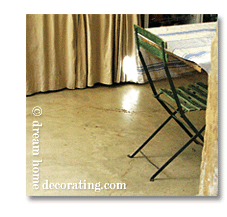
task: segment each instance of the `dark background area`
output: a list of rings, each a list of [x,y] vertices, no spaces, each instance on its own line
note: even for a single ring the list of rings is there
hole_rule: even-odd
[[[178,25],[191,23],[195,23],[195,15],[193,14],[149,14],[149,24],[148,28],[153,27],[165,26]],[[217,20],[218,15],[216,14],[203,14],[203,22],[216,22]],[[144,14],[141,15],[142,27],[144,27]]]

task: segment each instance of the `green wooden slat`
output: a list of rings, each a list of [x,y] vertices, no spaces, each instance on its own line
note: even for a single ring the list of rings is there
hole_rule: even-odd
[[[198,110],[203,110],[207,107],[203,106],[195,101],[188,95],[183,94],[183,93],[178,90],[177,91],[178,97],[184,101],[185,102],[189,104],[191,105],[189,106],[191,106]]]
[[[147,50],[147,51],[151,53],[157,57],[163,60],[163,56],[162,51],[146,42],[140,39],[138,41],[140,46]],[[167,57],[167,54],[165,54],[165,57]]]
[[[207,92],[208,90],[208,85],[205,84],[201,82],[197,82],[196,85],[197,86],[201,88],[202,89]]]
[[[201,97],[204,99],[207,99],[207,93],[202,90],[196,86],[191,84],[192,85],[188,85],[188,88],[199,95]]]
[[[188,102],[183,101],[180,99],[181,106],[188,111],[193,111],[198,109],[194,107],[187,103]],[[162,91],[164,95],[165,95],[172,100],[175,101],[174,97],[171,91],[163,88],[159,89]]]
[[[140,36],[139,38],[137,33],[136,35],[137,39],[137,44],[145,49],[149,52],[161,59],[163,60],[163,55],[162,46],[165,50],[167,48],[167,44],[163,39],[152,33],[138,26],[134,25],[135,31],[135,32],[140,34]],[[167,62],[167,55],[168,54],[164,53],[165,57],[165,61]],[[142,39],[143,36],[147,41],[147,42]],[[153,43],[155,45],[150,44],[149,41]]]
[[[194,100],[206,107],[206,100],[203,99],[197,95],[192,93],[192,92],[188,90],[184,87],[179,87],[176,89],[184,93],[185,94],[186,94],[193,98],[193,100]]]
[[[175,101],[174,97],[171,91],[167,90],[168,89],[161,88],[160,90],[169,98],[174,101]]]
[[[134,27],[136,31],[137,32],[150,40],[154,42],[160,46],[162,46],[162,43],[164,43],[164,48],[167,48],[167,44],[166,43],[163,39],[152,33],[138,26],[134,25]]]

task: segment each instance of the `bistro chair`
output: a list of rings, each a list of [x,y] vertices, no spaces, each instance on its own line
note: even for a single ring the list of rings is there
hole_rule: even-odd
[[[189,137],[189,140],[169,159],[151,176],[150,181],[154,181],[155,177],[161,172],[183,151],[193,142],[202,145],[204,141],[204,136],[203,138],[202,133],[205,129],[205,124],[201,129],[197,129],[185,114],[188,112],[205,110],[206,108],[207,90],[208,86],[200,82],[194,83],[196,84],[191,84],[186,87],[175,87],[173,80],[169,71],[167,63],[168,61],[168,54],[164,51],[167,47],[167,43],[161,38],[153,34],[138,26],[134,25],[136,42],[138,53],[140,59],[153,93],[154,98],[160,103],[167,112],[169,116],[145,142],[139,147],[130,155],[127,157],[133,158],[139,151],[143,154],[141,151],[146,145],[171,119],[175,120],[178,125],[182,128]],[[157,91],[152,79],[150,75],[142,53],[140,49],[141,47],[145,49],[150,53],[162,60],[163,66],[169,83],[170,89],[161,88]],[[164,99],[166,97],[170,98],[174,104],[174,107]],[[180,114],[177,116],[175,115]]]

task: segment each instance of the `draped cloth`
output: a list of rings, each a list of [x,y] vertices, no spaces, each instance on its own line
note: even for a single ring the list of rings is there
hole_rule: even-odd
[[[123,69],[123,61],[126,56],[133,57],[135,52],[133,24],[139,24],[139,20],[138,15],[128,14],[79,14],[75,15],[63,14],[58,15],[48,14],[33,14],[26,16],[26,94],[29,95],[38,92],[43,92],[51,90],[57,90],[65,88],[73,89],[91,87],[96,83],[100,83],[110,85],[114,83],[125,82],[130,81]]]
[[[209,86],[208,93],[206,114],[206,127],[204,139],[204,145],[202,153],[201,171],[200,175],[199,196],[218,196],[218,137],[218,24],[217,22],[216,30],[216,34],[212,41],[211,48],[211,71],[208,78],[208,88]]]

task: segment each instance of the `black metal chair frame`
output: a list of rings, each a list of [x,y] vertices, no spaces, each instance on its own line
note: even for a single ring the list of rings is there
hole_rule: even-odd
[[[167,46],[166,42],[161,38],[138,26],[134,25],[137,48],[141,62],[147,77],[150,85],[153,92],[153,95],[163,107],[167,112],[169,116],[145,142],[139,147],[130,155],[128,157],[132,158],[145,147],[148,142],[172,119],[183,129],[190,138],[172,157],[168,160],[151,176],[150,181],[154,181],[155,177],[161,172],[183,151],[193,142],[202,145],[204,139],[202,133],[205,129],[205,125],[199,130],[195,127],[185,114],[185,113],[189,111],[202,110],[206,110],[207,85],[199,82],[194,85],[190,85],[186,88],[182,87],[176,88],[171,77],[167,64],[168,58],[167,54],[165,50]],[[159,94],[157,91],[149,73],[144,58],[140,49],[140,47],[144,48],[149,52],[162,60],[165,72],[170,86],[170,90],[164,89],[166,88],[161,88]],[[171,99],[176,103],[176,107],[174,110],[166,101],[161,98],[161,95],[165,95]],[[176,116],[177,112],[181,116],[179,117]],[[199,138],[202,142],[202,143],[197,140]]]

